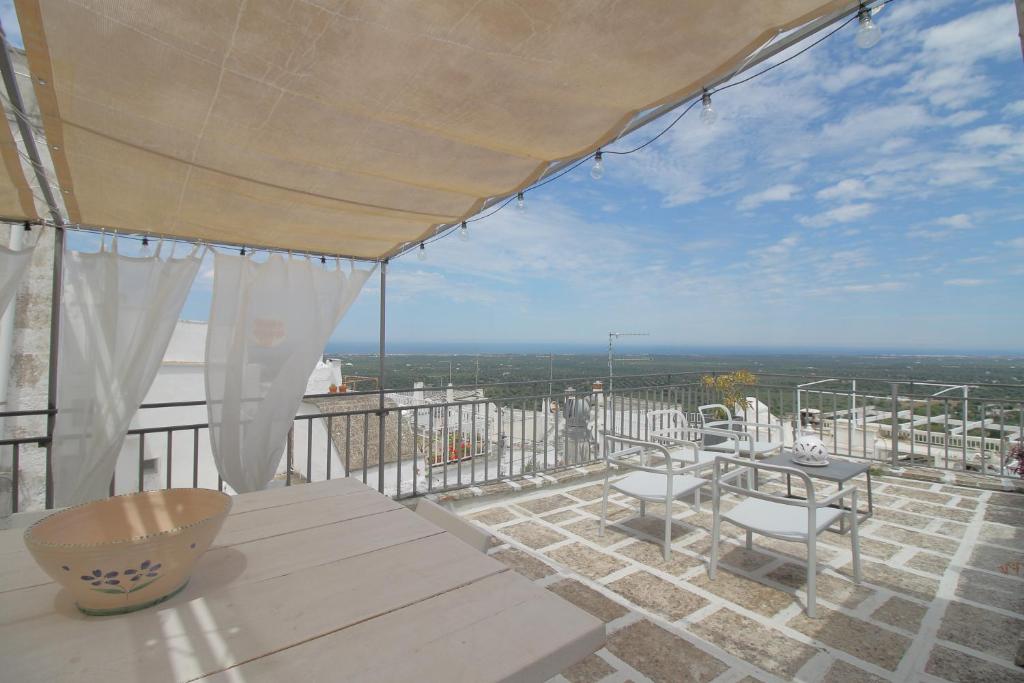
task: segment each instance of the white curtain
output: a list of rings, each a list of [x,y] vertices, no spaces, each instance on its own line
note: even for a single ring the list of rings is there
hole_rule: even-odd
[[[111,250],[104,245],[98,253],[69,252],[65,253],[58,370],[57,415],[53,440],[55,503],[60,506],[77,504],[106,496],[127,429],[132,418],[154,379],[201,261],[197,247],[185,258],[160,258],[162,243],[153,257],[130,257],[117,254],[116,239]]]
[[[35,244],[17,251],[0,245],[0,317],[4,314],[8,306],[14,298],[31,261],[34,252]],[[12,230],[21,230],[21,227],[12,227]]]
[[[246,256],[216,254],[214,284],[206,348],[206,385],[210,436],[216,465],[224,481],[239,493],[264,489],[274,476],[309,377],[333,330],[347,311],[373,270],[352,269],[347,275],[338,264],[328,268],[306,259],[273,254],[261,264]]]

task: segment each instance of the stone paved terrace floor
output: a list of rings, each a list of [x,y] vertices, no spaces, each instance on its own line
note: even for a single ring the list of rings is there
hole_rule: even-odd
[[[860,527],[864,582],[859,587],[850,580],[849,537],[825,532],[819,545],[818,620],[804,616],[804,546],[755,536],[753,552],[743,548],[742,532],[723,524],[728,537],[718,580],[708,581],[706,567],[711,519],[710,493],[704,495],[700,513],[679,501],[673,506],[674,535],[672,561],[664,563],[658,541],[663,532],[662,506],[649,504],[647,519],[638,518],[635,500],[613,495],[608,509],[612,521],[603,538],[597,535],[601,485],[593,480],[552,489],[468,501],[457,510],[494,535],[493,557],[607,622],[608,646],[554,679],[560,683],[643,681],[714,681],[721,683],[760,681],[1024,681],[1024,669],[1013,664],[1021,656],[1024,631],[1024,495],[888,477],[874,478],[876,515]]]

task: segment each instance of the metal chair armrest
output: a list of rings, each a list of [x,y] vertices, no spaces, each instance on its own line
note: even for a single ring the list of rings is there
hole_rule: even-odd
[[[832,494],[821,499],[815,498],[815,508],[826,507],[836,502],[841,499],[846,497],[855,498],[857,493],[857,486],[847,486]]]

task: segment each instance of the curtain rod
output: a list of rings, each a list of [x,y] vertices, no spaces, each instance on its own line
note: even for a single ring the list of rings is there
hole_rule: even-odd
[[[66,223],[59,226],[48,220],[31,220],[0,217],[0,222],[21,225],[28,224],[38,226],[60,227],[81,232],[96,234],[108,233],[129,239],[141,240],[145,239],[162,240],[191,245],[201,244],[228,249],[244,249],[252,251],[264,251],[269,253],[294,254],[329,259],[340,259],[377,264],[388,261],[384,258],[376,259],[349,255],[274,247],[269,247],[258,244],[203,240],[147,231],[127,230],[90,225]]]

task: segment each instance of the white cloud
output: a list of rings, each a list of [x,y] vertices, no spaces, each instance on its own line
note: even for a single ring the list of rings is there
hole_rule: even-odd
[[[1015,31],[1006,29],[1017,24],[1013,3],[1006,2],[994,5],[959,17],[944,24],[927,29],[914,36],[920,41],[921,51],[917,59],[919,65],[900,91],[927,99],[933,105],[953,109],[961,109],[989,94],[996,87],[978,66],[978,62],[989,59],[1006,60],[1020,58],[1020,45]]]
[[[913,138],[899,136],[886,139],[879,148],[879,151],[883,154],[887,154],[904,149],[914,144]]]
[[[1013,248],[1024,249],[1024,237],[1018,237],[1007,241],[1006,244]]]
[[[719,239],[700,239],[702,240],[683,241],[679,247],[680,251],[685,252],[690,252],[705,251],[724,247],[730,244],[729,240]]]
[[[949,63],[972,63],[985,58],[1016,59],[1020,58],[1020,46],[1016,30],[1017,20],[1013,3],[1003,2],[961,17],[942,25],[931,28],[922,33],[922,45],[927,58]]]
[[[388,297],[396,302],[411,301],[421,301],[431,299],[447,301],[455,303],[475,303],[489,305],[498,302],[497,294],[483,287],[471,287],[461,286],[440,272],[419,268],[413,271],[403,270],[396,270],[388,274]],[[370,284],[365,290],[370,293],[379,292],[379,287]]]
[[[1021,99],[1006,105],[1002,110],[1003,113],[1007,115],[1024,116],[1024,99]]]
[[[988,283],[988,280],[971,278],[956,278],[952,279],[944,280],[944,284],[949,286],[966,287],[974,287],[983,285]]]
[[[837,122],[825,124],[822,128],[822,136],[827,141],[840,146],[852,146],[861,145],[868,140],[877,140],[919,129],[934,124],[935,120],[923,106],[915,104],[896,104],[880,107],[872,106],[849,113]]]
[[[849,223],[865,218],[876,211],[876,207],[870,203],[862,203],[858,204],[847,204],[810,216],[801,216],[797,219],[801,224],[809,227],[822,228],[836,224]]]
[[[940,240],[948,238],[958,231],[970,230],[975,228],[972,216],[965,213],[961,213],[933,220],[927,227],[920,227],[912,229],[907,232],[907,237],[931,240]]]
[[[789,201],[795,198],[799,194],[800,190],[799,186],[792,184],[777,184],[759,192],[747,195],[738,202],[737,208],[742,211],[750,211],[766,203]]]
[[[852,178],[842,180],[835,184],[818,191],[814,196],[819,200],[838,200],[842,201],[861,200],[875,195],[869,191],[865,182],[859,179]]]
[[[842,285],[841,289],[846,292],[863,293],[869,293],[902,290],[906,287],[906,283],[895,281],[888,281],[884,282],[877,282],[850,284]]]
[[[1024,143],[1024,135],[1004,123],[979,127],[964,133],[960,137],[960,141],[964,144],[971,147],[995,147],[1015,145]]]
[[[879,66],[860,63],[849,64],[830,74],[821,82],[821,86],[827,93],[836,93],[852,85],[862,87],[868,82],[874,79],[887,78],[904,73],[910,68],[910,64],[903,62],[893,62]]]
[[[969,214],[963,213],[941,218],[934,222],[939,225],[945,226],[957,230],[972,229],[974,226],[972,217]]]

